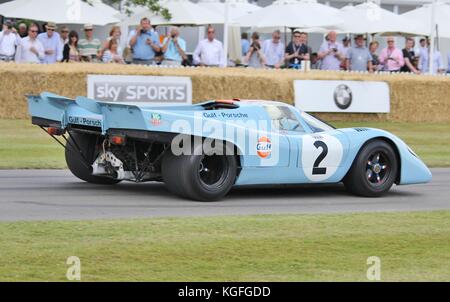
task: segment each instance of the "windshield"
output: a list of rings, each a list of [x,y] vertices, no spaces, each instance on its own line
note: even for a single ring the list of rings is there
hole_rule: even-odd
[[[330,125],[311,115],[304,112],[301,112],[301,115],[303,119],[311,128],[313,132],[321,132],[328,131],[336,129]]]
[[[275,129],[287,131],[304,132],[304,130],[297,118],[290,108],[286,106],[277,106],[272,105],[268,106],[263,106],[271,119],[272,125]]]

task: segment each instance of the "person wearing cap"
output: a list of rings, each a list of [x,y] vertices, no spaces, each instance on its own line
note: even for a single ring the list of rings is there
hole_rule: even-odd
[[[48,22],[46,26],[46,32],[42,33],[38,35],[38,39],[44,47],[45,51],[45,57],[42,63],[49,64],[53,64],[59,62],[63,59],[63,48],[64,46],[61,40],[59,33],[56,32],[57,27],[54,22]]]
[[[372,56],[370,52],[365,45],[365,40],[363,35],[355,35],[355,46],[351,48],[347,51],[346,60],[346,70],[359,71],[366,71],[373,72],[372,61]]]
[[[94,37],[94,29],[92,24],[84,24],[85,39],[80,39],[78,43],[78,48],[82,57],[82,60],[88,62],[98,62],[100,50],[101,50],[102,44],[100,40]]]
[[[20,23],[18,27],[18,34],[20,37],[21,38],[25,38],[28,34],[28,26],[24,23]]]
[[[0,34],[0,61],[10,61],[14,60],[15,52],[16,52],[16,48],[19,44],[21,39],[16,30],[13,26],[11,22],[6,22],[3,26],[3,30]]]

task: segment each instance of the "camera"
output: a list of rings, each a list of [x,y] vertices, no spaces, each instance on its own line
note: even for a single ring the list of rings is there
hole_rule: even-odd
[[[14,24],[10,21],[8,21],[4,24],[7,26],[8,30],[11,30],[14,26]]]
[[[251,48],[252,47],[257,50],[260,50],[261,47],[259,43],[258,42],[254,42],[251,44]]]

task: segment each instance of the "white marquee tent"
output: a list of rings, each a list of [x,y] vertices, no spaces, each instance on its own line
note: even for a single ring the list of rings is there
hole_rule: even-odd
[[[439,37],[450,38],[450,5],[442,2],[437,2],[436,7],[434,21],[438,29],[438,33]],[[429,36],[432,26],[432,4],[426,4],[426,5],[406,13],[402,14],[401,16],[409,20],[420,20],[422,25],[422,30]]]
[[[341,32],[357,34],[369,34],[384,33],[401,34],[422,35],[427,32],[423,27],[421,22],[416,19],[410,19],[387,10],[372,2],[367,2],[354,6],[348,5],[341,9],[338,15],[345,22],[338,26],[339,31]]]
[[[336,15],[340,10],[319,3],[315,0],[277,0],[272,4],[254,12],[246,16],[241,17],[235,20],[239,25],[257,28],[272,28],[277,27],[300,28],[306,29],[314,27],[322,27],[333,26],[341,24],[344,21]]]
[[[168,9],[171,15],[171,19],[168,20],[163,17],[152,12],[147,7],[139,7],[132,9],[133,13],[128,17],[124,18],[123,22],[130,26],[139,24],[140,20],[144,17],[149,17],[153,25],[194,25],[217,24],[222,24],[224,21],[224,17],[218,13],[204,7],[202,7],[188,0],[167,0],[162,2],[161,1],[161,6]]]
[[[66,1],[44,0],[35,1],[23,0],[16,0],[0,4],[0,15],[10,18],[19,18],[40,21],[51,21],[60,24],[84,24],[89,23],[102,26],[107,24],[120,22],[120,19],[118,18],[119,12],[97,0],[91,5],[85,2],[79,1]]]

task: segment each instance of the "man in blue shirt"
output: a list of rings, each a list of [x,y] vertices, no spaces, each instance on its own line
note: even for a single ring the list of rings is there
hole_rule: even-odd
[[[154,64],[155,54],[161,51],[160,45],[159,38],[158,34],[152,30],[151,23],[148,18],[143,18],[140,23],[138,27],[130,33],[131,38],[129,43],[133,50],[133,64],[149,65]]]
[[[180,66],[183,61],[187,59],[186,50],[186,44],[185,40],[179,37],[180,33],[178,27],[171,27],[169,35],[163,41],[161,50],[164,54],[164,60],[161,65],[167,65]]]
[[[248,39],[248,34],[244,32],[244,33],[241,34],[241,42],[242,56],[246,56],[250,48],[250,43]]]
[[[38,35],[38,39],[44,47],[45,51],[45,57],[42,63],[49,64],[53,64],[59,62],[63,59],[63,48],[64,46],[61,40],[59,35],[56,31],[56,24],[53,22],[48,22],[46,28],[46,32],[42,33]]]
[[[367,71],[372,72],[373,68],[372,67],[372,56],[370,53],[369,49],[365,47],[365,37],[362,35],[356,35],[355,40],[355,46],[350,48],[347,52],[346,57],[346,70],[357,71]]]

